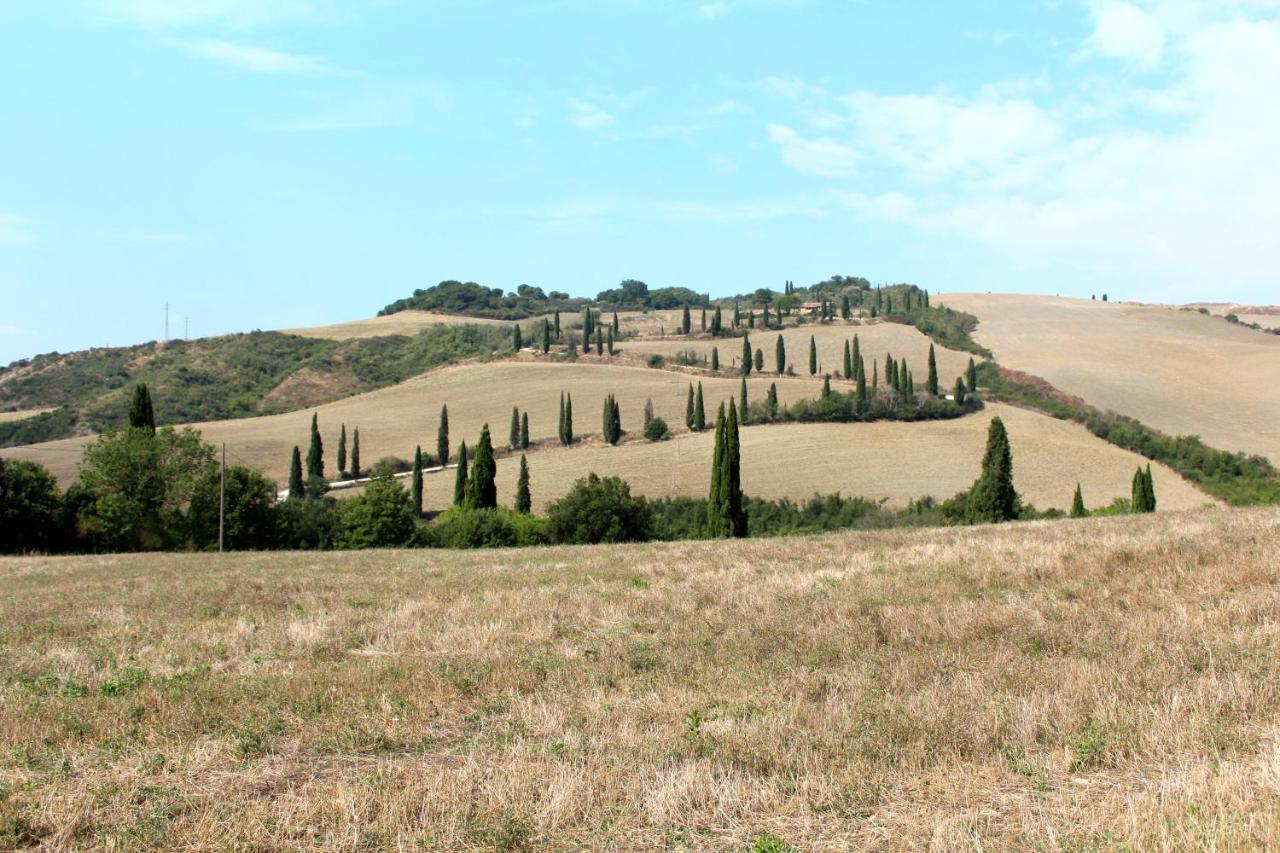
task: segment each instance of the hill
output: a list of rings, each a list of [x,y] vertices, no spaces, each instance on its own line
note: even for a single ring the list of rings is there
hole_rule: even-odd
[[[127,556],[0,560],[0,640],[6,676],[0,690],[1,846],[193,848],[339,847],[721,849],[939,848],[1026,849],[1273,849],[1280,846],[1275,732],[1280,728],[1280,656],[1273,654],[1280,601],[1280,511],[1261,509],[766,540],[494,551]]]
[[[939,301],[980,318],[974,338],[993,350],[1001,365],[1043,377],[1065,392],[1079,396],[1091,404],[1132,416],[1170,434],[1199,435],[1209,444],[1220,449],[1258,454],[1280,462],[1280,398],[1271,391],[1280,386],[1280,339],[1194,312],[1135,305],[1037,296],[994,294],[954,294],[937,297]]]

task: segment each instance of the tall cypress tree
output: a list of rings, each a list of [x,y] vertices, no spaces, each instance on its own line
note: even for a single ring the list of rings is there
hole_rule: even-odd
[[[1145,475],[1140,465],[1136,470],[1132,480],[1131,493],[1131,508],[1134,513],[1145,513],[1149,511],[1146,504],[1146,486]]]
[[[604,355],[604,342],[603,333],[601,327],[597,325],[595,332],[595,349],[596,355],[600,356]]]
[[[721,336],[723,328],[722,323],[722,311],[721,306],[716,305],[712,322],[712,329],[711,329],[713,336]]]
[[[354,430],[350,459],[351,465],[351,474],[354,479],[359,479],[361,470],[360,459],[360,452],[359,429],[357,425]]]
[[[851,318],[851,309],[849,297],[845,292],[842,296],[840,308],[841,318],[846,321]]]
[[[977,389],[977,368],[972,356],[969,360],[966,373],[966,378],[969,392],[974,393]]]
[[[617,405],[614,396],[611,392],[604,400],[602,415],[602,434],[607,444],[616,445],[619,438]]]
[[[574,441],[572,402],[571,394],[566,394],[565,413],[565,422],[564,426],[565,432],[564,444],[568,445],[572,445]]]
[[[730,400],[726,429],[725,461],[727,466],[724,495],[728,522],[728,536],[735,538],[744,538],[747,534],[747,513],[741,485],[739,423],[733,402]]]
[[[414,508],[415,517],[421,517],[423,506],[423,459],[421,447],[416,446],[412,471],[411,490],[411,501]]]
[[[686,303],[683,307],[681,323],[681,330],[684,335],[689,335],[691,331],[691,315],[689,305]]]
[[[856,360],[855,365],[856,389],[856,403],[860,410],[864,407],[867,401],[868,392],[864,361],[859,354]]]
[[[156,423],[151,395],[148,386],[143,382],[135,386],[128,417],[129,427],[147,429],[153,436],[156,431]]]
[[[616,309],[612,316],[612,323],[610,329],[614,336],[620,333],[619,319]]]
[[[345,422],[341,426],[339,443],[337,453],[337,464],[339,475],[345,474],[347,467],[347,436],[345,428]]]
[[[529,514],[531,510],[530,476],[526,456],[522,453],[515,501],[515,511],[524,514]]]
[[[853,363],[850,344],[848,340],[844,341],[843,362],[843,378],[847,380],[851,379],[853,375]]]
[[[811,376],[816,375],[817,371],[817,358],[816,343],[814,338],[811,334],[809,345],[809,372]]]
[[[781,376],[785,371],[786,362],[785,343],[781,332],[777,337],[775,348],[776,373]]]
[[[439,465],[444,466],[448,464],[450,452],[449,430],[449,426],[447,405],[442,405],[440,414],[437,441],[437,456]]]
[[[551,341],[551,330],[550,323],[544,316],[543,320],[542,339],[542,351],[545,355],[549,352]]]
[[[690,382],[688,388],[685,417],[686,428],[692,430],[694,422],[694,392],[692,383]]]
[[[964,405],[966,401],[966,390],[964,382],[961,377],[957,377],[956,380],[953,395],[955,402],[960,405]]]
[[[701,330],[704,334],[707,330],[707,310],[705,306],[701,309]]]
[[[318,426],[318,414],[313,413],[313,419],[311,423],[311,436],[309,449],[306,462],[306,477],[324,477],[323,450],[323,445]]]
[[[973,521],[994,523],[1011,520],[1017,517],[1019,500],[1013,484],[1011,447],[1003,422],[999,417],[994,417],[991,423],[980,476],[970,491],[968,503],[969,515]]]
[[[878,371],[878,362],[873,360],[872,391],[874,394],[878,389],[879,382]]]
[[[745,378],[740,381],[739,406],[739,410],[742,414],[741,418],[741,422],[745,425],[747,421],[748,403],[748,390]]]
[[[929,347],[928,358],[928,372],[926,385],[926,389],[929,395],[937,398],[939,389],[935,350],[932,342]]]
[[[557,341],[561,340],[561,324],[560,311],[556,310],[554,313],[554,334]]]
[[[744,376],[749,375],[751,371],[753,363],[753,355],[749,339],[749,335],[744,335],[743,340],[742,360],[741,371]]]
[[[897,363],[891,354],[887,354],[885,364],[885,381],[887,387],[896,391],[900,391],[900,386],[897,376]]]
[[[558,431],[558,439],[562,445],[566,445],[565,418],[565,395],[563,390],[560,395],[559,406]]]
[[[530,443],[528,415],[527,410],[521,414],[521,420],[519,438],[519,445],[521,449],[527,449]]]
[[[711,370],[714,372],[718,372],[720,368],[720,362],[718,352],[718,347],[713,347],[711,359]]]
[[[725,409],[722,403],[717,414],[709,493],[707,504],[707,531],[709,536],[719,538],[726,536],[726,525],[724,492],[726,487],[726,478],[727,466],[725,454],[725,428],[726,424]]]
[[[458,507],[462,506],[465,498],[468,478],[468,453],[465,440],[460,443],[458,451],[453,500],[453,506]]]
[[[732,321],[734,329],[737,329],[741,323],[741,318],[739,304],[735,298],[734,304]]]
[[[771,418],[776,416],[779,405],[777,391],[776,382],[771,382],[770,387],[767,393],[766,404]]]
[[[1145,483],[1146,505],[1149,512],[1154,512],[1157,508],[1157,503],[1155,494],[1153,477],[1150,463],[1148,463],[1145,472]]]
[[[613,356],[615,352],[615,330],[611,327],[608,332],[606,342],[608,355]]]
[[[519,444],[519,432],[520,424],[518,407],[514,406],[513,407],[509,428],[509,440],[508,447],[513,450],[518,448]]]
[[[764,369],[764,358],[762,348],[756,348],[754,356],[754,368],[757,373],[762,373]]]
[[[464,509],[494,509],[497,505],[495,478],[496,474],[496,465],[488,425],[484,424],[467,479],[464,492]]]
[[[859,336],[855,334],[852,345],[852,359],[856,377],[857,369],[857,365],[862,361],[862,356],[860,346]]]
[[[289,471],[288,490],[290,498],[305,498],[305,491],[302,469],[301,456],[298,446],[294,446],[292,451]]]
[[[521,329],[518,323],[513,325],[513,350],[518,353],[523,349],[524,345]]]
[[[703,391],[702,383],[699,381],[695,400],[694,417],[694,429],[699,432],[704,431],[706,424]]]
[[[1072,502],[1070,513],[1070,518],[1083,518],[1088,516],[1088,512],[1083,501],[1081,486],[1077,483]]]
[[[826,399],[831,396],[830,374],[824,374],[824,381],[821,396],[822,399]]]

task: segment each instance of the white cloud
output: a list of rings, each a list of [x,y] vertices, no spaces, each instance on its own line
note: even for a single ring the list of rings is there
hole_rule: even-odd
[[[0,213],[0,246],[24,246],[32,243],[32,237],[26,226],[26,222],[23,218],[10,214]]]
[[[720,0],[716,2],[705,3],[699,7],[699,16],[706,20],[715,20],[720,18],[727,14],[730,10],[729,4]]]
[[[314,19],[321,13],[315,0],[85,0],[90,12],[103,19],[153,30],[179,30],[215,27],[236,30],[251,30],[288,21]]]
[[[800,172],[830,178],[848,178],[854,173],[859,155],[853,148],[826,137],[806,138],[787,125],[771,124],[768,129],[770,139],[778,148],[784,163]]]
[[[440,113],[449,110],[455,102],[454,92],[447,85],[430,82],[419,82],[414,84],[390,86],[370,86],[353,95],[336,100],[296,117],[269,122],[262,125],[268,130],[302,133],[406,127],[414,123],[423,112]]]
[[[193,56],[214,61],[236,69],[250,72],[298,75],[348,74],[320,57],[279,51],[255,46],[214,39],[198,39],[186,43],[187,50]]]
[[[570,110],[570,122],[581,129],[593,131],[599,131],[615,123],[616,119],[612,114],[593,103],[576,98],[570,97],[568,103]]]
[[[1100,55],[1128,61],[1147,68],[1153,68],[1159,64],[1165,47],[1166,37],[1165,27],[1157,16],[1134,4],[1117,0],[1104,0],[1093,5],[1092,12],[1094,30],[1088,42],[1088,48]]]

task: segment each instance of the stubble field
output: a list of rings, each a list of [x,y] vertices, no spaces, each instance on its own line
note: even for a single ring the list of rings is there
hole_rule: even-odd
[[[318,554],[163,555],[0,560],[0,846],[143,848],[741,849],[763,838],[807,849],[1274,849],[1280,845],[1280,565],[1280,512],[1264,509],[748,541],[446,553],[390,551]]]

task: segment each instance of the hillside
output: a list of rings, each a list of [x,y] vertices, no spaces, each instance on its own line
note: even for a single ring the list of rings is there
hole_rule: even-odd
[[[126,556],[0,560],[0,652],[7,675],[0,689],[1,846],[42,842],[51,847],[255,848],[745,849],[763,837],[801,849],[1274,849],[1280,845],[1275,733],[1280,727],[1280,656],[1274,654],[1280,608],[1280,511],[1265,509],[747,541],[498,551]]]
[[[1130,415],[1170,434],[1197,434],[1215,448],[1265,455],[1274,462],[1280,460],[1280,397],[1272,392],[1280,386],[1280,338],[1192,312],[1143,306],[1048,297],[995,294],[956,294],[937,297],[941,303],[979,316],[975,339],[993,350],[1000,364],[1043,377],[1062,390],[1099,407]]]

